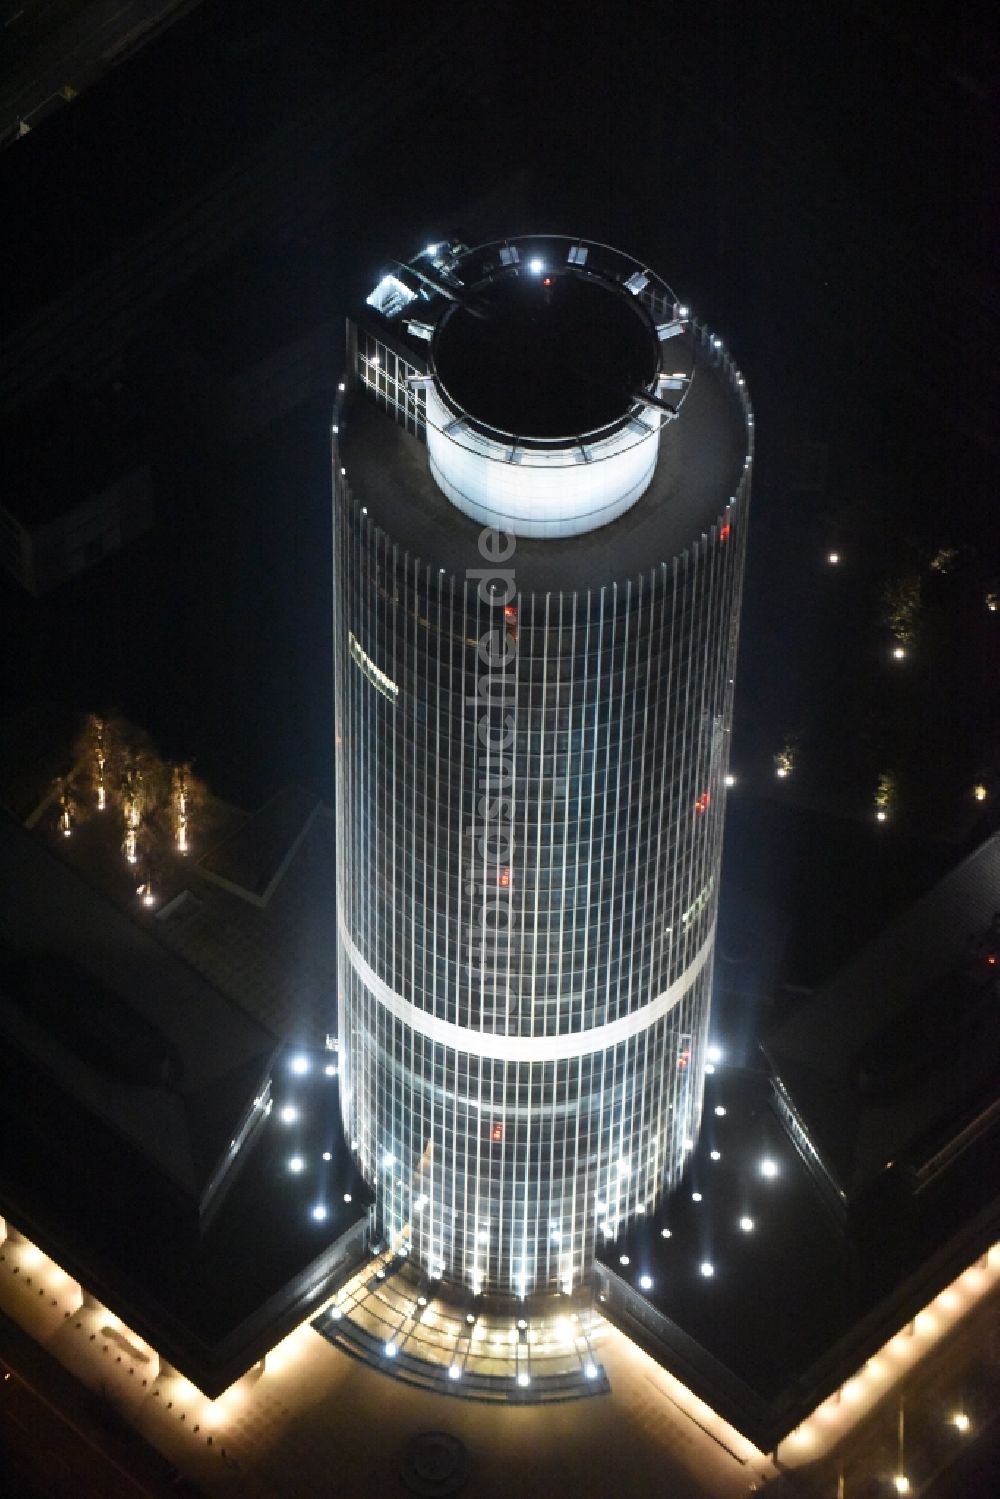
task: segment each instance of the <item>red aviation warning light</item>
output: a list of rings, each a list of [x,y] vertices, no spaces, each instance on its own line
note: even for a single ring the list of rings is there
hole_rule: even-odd
[[[724,543],[729,537],[731,533],[731,525],[729,522],[725,522],[719,532],[719,540]]]
[[[686,1070],[690,1062],[691,1053],[689,1048],[685,1048],[679,1052],[677,1060],[677,1070]]]
[[[491,1132],[491,1140],[495,1143],[500,1143],[503,1141],[504,1129],[502,1122],[495,1122],[492,1127]]]
[[[709,807],[711,799],[710,792],[706,789],[697,799],[694,805],[695,815],[704,813]]]
[[[497,885],[501,888],[506,889],[510,887],[511,881],[511,872],[509,867],[503,866],[498,870],[497,879]]]
[[[507,634],[516,641],[518,637],[518,611],[515,605],[508,604],[504,606],[504,621]]]

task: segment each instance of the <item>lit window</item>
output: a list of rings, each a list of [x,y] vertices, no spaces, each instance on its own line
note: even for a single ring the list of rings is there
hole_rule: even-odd
[[[410,302],[415,299],[416,294],[395,276],[388,274],[382,278],[366,299],[366,303],[388,318],[396,316]]]

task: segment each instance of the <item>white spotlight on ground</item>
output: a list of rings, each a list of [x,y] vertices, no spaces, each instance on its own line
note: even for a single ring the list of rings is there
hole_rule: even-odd
[[[761,1175],[766,1178],[772,1179],[778,1175],[778,1167],[776,1162],[770,1158],[763,1158],[759,1164],[759,1170]]]
[[[709,1261],[703,1261],[699,1267],[701,1275],[706,1278],[711,1278],[714,1274],[714,1266]]]
[[[288,1164],[289,1171],[295,1174],[302,1173],[305,1163],[301,1156],[296,1155],[289,1159]]]
[[[716,1064],[721,1063],[723,1054],[721,1046],[713,1043],[708,1046],[706,1053],[706,1057],[709,1062]]]
[[[754,1228],[754,1222],[752,1218],[748,1216],[742,1216],[739,1221],[740,1230],[746,1233],[752,1232]]]
[[[282,1107],[279,1113],[279,1117],[283,1123],[288,1124],[296,1122],[299,1116],[298,1109],[294,1106],[289,1104]]]
[[[315,1221],[320,1222],[324,1221],[328,1215],[328,1210],[323,1204],[317,1204],[312,1210],[312,1216]]]
[[[310,1070],[310,1063],[308,1057],[303,1054],[297,1054],[291,1061],[290,1065],[291,1071],[297,1075],[305,1075]]]

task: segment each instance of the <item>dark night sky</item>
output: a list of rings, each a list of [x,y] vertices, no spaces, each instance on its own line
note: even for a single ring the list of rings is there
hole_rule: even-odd
[[[993,351],[1000,340],[1000,290],[996,282],[997,44],[988,6],[801,5],[798,0],[564,9],[445,5],[424,11],[322,3],[204,2],[188,18],[0,157],[4,273],[0,289],[0,381],[18,381],[16,329],[48,307],[49,326],[72,328],[88,286],[147,308],[119,375],[154,458],[159,525],[155,535],[39,603],[0,581],[0,713],[34,702],[123,708],[172,755],[193,755],[218,793],[253,804],[293,777],[331,790],[330,592],[326,392],[241,445],[221,440],[201,421],[194,369],[220,379],[347,308],[380,263],[450,229],[486,236],[534,226],[604,238],[649,261],[731,342],[754,396],[759,443],[734,746],[734,763],[770,797],[770,756],[790,731],[803,745],[803,804],[858,824],[869,817],[872,775],[886,762],[910,778],[911,839],[939,835],[927,808],[959,796],[973,774],[998,774],[997,641],[981,602],[999,572],[993,475],[998,458]],[[942,545],[960,548],[957,576],[928,590],[921,663],[906,683],[887,683],[876,596],[884,577],[925,566]],[[224,190],[253,209],[247,230],[193,278],[177,280],[162,244]],[[821,566],[833,543],[852,561],[836,581]],[[730,846],[755,837],[752,810]]]

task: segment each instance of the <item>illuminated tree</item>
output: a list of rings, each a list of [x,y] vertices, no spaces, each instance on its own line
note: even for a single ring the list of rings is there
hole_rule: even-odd
[[[899,646],[908,646],[915,639],[916,625],[921,603],[922,586],[920,576],[910,574],[889,581],[882,590],[883,620]]]

